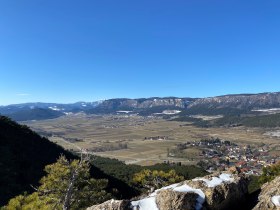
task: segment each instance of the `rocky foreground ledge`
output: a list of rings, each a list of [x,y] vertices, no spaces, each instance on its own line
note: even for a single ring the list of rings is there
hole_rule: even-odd
[[[259,202],[258,203],[254,208],[253,210],[280,210],[280,176],[278,176],[272,181],[263,185],[261,189],[261,193],[260,193],[258,198]]]
[[[243,176],[226,172],[224,173],[217,173],[194,179],[171,185],[157,190],[145,198],[138,200],[110,200],[104,203],[87,208],[87,210],[198,210],[202,209],[217,210],[240,209],[243,201],[248,193],[248,180]]]

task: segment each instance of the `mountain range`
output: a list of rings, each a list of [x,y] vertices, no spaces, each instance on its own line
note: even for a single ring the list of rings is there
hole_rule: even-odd
[[[46,103],[31,103],[17,104],[5,106],[0,106],[0,113],[18,121],[50,119],[62,116],[71,113],[84,112],[88,114],[104,114],[127,113],[133,113],[143,115],[162,114],[166,110],[177,110],[177,112],[167,112],[183,116],[183,115],[204,114],[211,115],[220,114],[224,114],[226,115],[230,113],[239,114],[250,113],[250,112],[262,109],[275,109],[280,108],[280,92],[274,92],[270,93],[248,94],[236,94],[213,97],[201,98],[192,98],[186,97],[182,98],[174,97],[162,97],[142,98],[134,99],[124,98],[110,99],[102,101],[90,102],[80,102],[68,104]]]

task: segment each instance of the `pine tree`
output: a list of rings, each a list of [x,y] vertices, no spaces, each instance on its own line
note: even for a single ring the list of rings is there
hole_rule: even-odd
[[[277,163],[270,166],[264,167],[262,170],[262,174],[259,179],[259,183],[262,184],[266,183],[267,182],[271,181],[276,178],[276,177],[280,175],[280,161],[277,162]]]
[[[30,195],[21,195],[11,200],[6,208],[7,210],[22,209],[40,209],[47,210],[51,209],[66,210],[70,210],[82,209],[91,205],[103,202],[109,198],[109,196],[104,189],[106,188],[108,181],[103,179],[95,180],[97,179],[90,178],[90,166],[88,162],[89,158],[82,155],[81,159],[69,161],[64,156],[60,156],[56,163],[46,166],[44,171],[48,174],[40,180],[40,186],[36,188],[36,192]]]
[[[133,183],[152,192],[156,189],[184,180],[184,177],[176,174],[175,170],[171,170],[168,172],[160,171],[156,170],[150,171],[152,170],[145,169],[140,172],[135,174],[133,178]]]

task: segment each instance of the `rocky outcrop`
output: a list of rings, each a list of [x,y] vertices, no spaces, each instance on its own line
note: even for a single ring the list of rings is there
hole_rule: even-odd
[[[140,200],[132,201],[127,205],[122,208],[112,208],[112,203],[116,202],[118,203],[123,201],[108,201],[102,204],[95,206],[87,210],[115,209],[124,210],[128,208],[134,210],[195,210],[199,209],[222,210],[237,209],[237,205],[240,206],[246,196],[248,187],[247,178],[235,174],[221,173],[217,173],[211,175],[186,181],[168,186],[158,190],[146,197]]]
[[[236,174],[232,174],[229,176],[225,176],[216,173],[211,175],[189,181],[186,181],[186,184],[196,189],[200,189],[204,192],[205,196],[205,201],[204,206],[208,209],[212,210],[229,209],[235,209],[237,203],[239,204],[243,202],[248,191],[248,181],[246,177],[240,176]]]
[[[186,193],[173,191],[174,190],[162,190],[157,193],[156,200],[157,207],[160,209],[169,210],[174,210],[191,209],[195,209],[196,203],[197,202],[196,200],[198,196],[199,195],[193,192]]]
[[[261,189],[261,192],[258,198],[259,202],[258,203],[254,208],[253,210],[280,210],[280,176],[278,176],[272,181],[263,185]]]
[[[128,210],[129,208],[129,201],[127,200],[116,200],[112,199],[112,200],[107,201],[101,204],[92,206],[92,207],[87,208],[87,210]]]

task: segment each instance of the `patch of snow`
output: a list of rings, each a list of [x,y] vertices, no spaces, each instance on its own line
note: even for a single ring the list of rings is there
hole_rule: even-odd
[[[132,112],[134,111],[117,111],[117,113],[126,113],[127,114]]]
[[[131,202],[132,208],[134,210],[134,209],[145,210],[158,210],[158,208],[156,204],[156,196],[159,191],[165,189],[171,189],[178,192],[185,192],[183,193],[192,192],[198,194],[198,196],[196,206],[196,210],[200,210],[205,200],[205,195],[202,191],[201,189],[196,189],[189,186],[185,184],[180,186],[177,186],[181,183],[176,183],[162,188],[157,190],[151,194],[147,198],[140,200]]]
[[[196,210],[200,210],[201,209],[203,204],[205,200],[205,195],[202,191],[201,189],[196,189],[189,186],[185,184],[186,185],[178,186],[180,187],[176,187],[172,190],[179,192],[183,192],[185,193],[189,192],[193,192],[199,195],[198,196],[198,197],[196,201],[197,201],[196,206]]]
[[[263,134],[265,135],[275,137],[280,137],[280,130],[275,130],[277,131],[269,131]]]
[[[268,109],[255,109],[251,111],[264,112],[271,112],[280,111],[280,108],[272,108]]]
[[[158,210],[158,208],[156,204],[155,197],[156,196],[152,196],[138,201],[133,201],[131,202],[132,208],[134,210],[134,209],[136,210],[140,209],[138,210]]]
[[[268,109],[255,109],[251,111],[257,112],[261,112],[265,114],[275,114],[280,113],[280,108],[272,108]]]
[[[162,114],[171,115],[177,114],[181,112],[180,110],[164,110],[162,113]]]
[[[55,111],[59,111],[64,109],[60,109],[55,106],[53,107],[49,107],[47,108],[51,109]]]
[[[280,207],[280,195],[276,195],[278,196],[273,196],[271,199],[272,202],[275,206]]]
[[[219,178],[223,180],[225,182],[233,182],[234,180],[234,178],[232,178],[231,174],[229,174],[223,173],[219,175]]]
[[[220,175],[218,176],[220,177],[212,177],[212,179],[210,180],[203,178],[197,178],[192,180],[195,181],[201,181],[205,182],[205,184],[209,187],[215,187],[223,183],[224,182],[233,182],[234,179],[232,178],[230,174],[226,174],[224,173]]]
[[[164,186],[166,187],[160,188],[165,190],[168,189],[172,189],[176,188],[179,184],[180,183],[176,183],[168,186]],[[157,191],[158,191],[158,190],[157,189]]]
[[[151,196],[155,196],[157,193],[159,191],[165,189],[163,190],[169,189],[173,189],[179,185],[179,183],[177,183],[167,186],[164,187],[156,190],[151,194],[149,195]]]
[[[223,117],[223,115],[214,115],[212,116],[208,115],[210,116],[206,115],[190,115],[190,117],[198,119],[203,119],[201,120],[208,121],[218,119]]]

